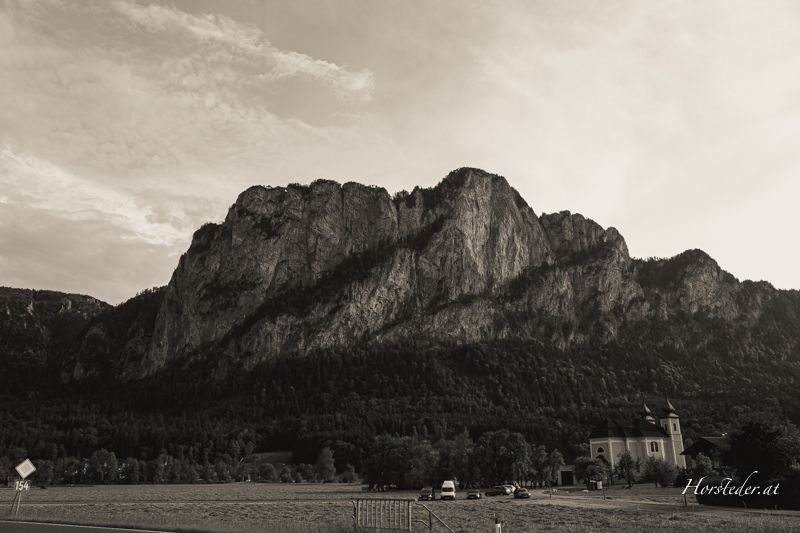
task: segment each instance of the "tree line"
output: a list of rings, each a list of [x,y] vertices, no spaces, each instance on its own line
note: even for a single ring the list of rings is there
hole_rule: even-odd
[[[401,489],[409,489],[440,485],[445,480],[455,480],[460,487],[482,487],[512,482],[522,485],[548,486],[557,484],[560,467],[564,465],[564,458],[556,448],[548,451],[545,445],[534,445],[528,444],[522,434],[503,429],[484,433],[475,443],[465,431],[450,439],[444,439],[434,442],[418,437],[382,435],[374,437],[369,456],[365,461],[363,473],[365,481],[370,487],[382,489],[389,487]]]

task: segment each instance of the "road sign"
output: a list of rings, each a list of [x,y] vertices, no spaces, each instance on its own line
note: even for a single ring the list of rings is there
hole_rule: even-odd
[[[28,480],[16,480],[15,483],[14,489],[17,491],[29,490],[30,488],[30,481]]]
[[[16,470],[23,479],[27,478],[30,474],[37,470],[36,469],[30,460],[27,459],[15,467]]]

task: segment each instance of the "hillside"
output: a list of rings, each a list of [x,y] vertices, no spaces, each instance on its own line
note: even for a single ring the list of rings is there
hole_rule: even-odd
[[[551,443],[569,452],[598,418],[632,416],[642,395],[657,406],[668,396],[681,414],[689,438],[726,430],[740,416],[762,410],[800,423],[800,292],[777,290],[767,282],[738,281],[701,250],[690,250],[670,259],[632,259],[620,232],[570,212],[537,215],[504,178],[475,169],[458,169],[433,188],[402,192],[392,198],[384,189],[322,180],[284,188],[252,187],[241,194],[223,222],[200,227],[166,287],[149,290],[114,308],[101,304],[56,328],[54,318],[37,318],[44,326],[31,329],[21,299],[2,325],[2,341],[19,368],[23,361],[44,373],[24,372],[4,389],[4,397],[23,389],[39,400],[23,409],[57,434],[59,421],[49,419],[45,407],[56,395],[98,406],[78,419],[106,420],[108,430],[87,443],[63,441],[67,451],[114,445],[128,453],[157,451],[165,435],[142,430],[155,416],[174,421],[168,442],[193,444],[204,423],[227,441],[247,428],[252,450],[262,451],[291,448],[305,461],[312,461],[323,442],[341,442],[340,455],[355,454],[378,432],[450,436],[466,428],[475,436],[500,426],[520,431],[531,441]]]
[[[766,283],[741,283],[700,250],[689,251],[669,260],[631,260],[623,237],[613,228],[605,229],[583,216],[566,212],[537,216],[505,179],[473,169],[459,169],[430,190],[417,188],[392,199],[384,189],[319,180],[307,187],[293,184],[286,188],[253,187],[240,195],[222,224],[207,224],[197,231],[165,291],[152,328],[138,329],[125,340],[125,350],[108,350],[116,372],[106,377],[124,382],[152,375],[173,362],[211,361],[215,379],[223,379],[228,368],[252,368],[258,363],[291,354],[354,346],[362,342],[397,342],[409,339],[464,344],[519,338],[563,350],[575,346],[603,345],[643,328],[670,327],[667,343],[688,348],[687,343],[725,344],[735,357],[777,356],[798,362],[800,299],[796,291],[778,291]],[[83,379],[77,368],[92,367],[86,351],[74,355],[63,375]],[[697,322],[722,320],[726,333],[697,336]]]

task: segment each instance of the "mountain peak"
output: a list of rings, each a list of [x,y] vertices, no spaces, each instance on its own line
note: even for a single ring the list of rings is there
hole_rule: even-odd
[[[132,330],[144,332],[115,351],[124,353],[123,379],[153,374],[171,363],[182,364],[207,359],[217,365],[251,366],[286,354],[353,346],[365,341],[405,341],[428,338],[458,344],[517,338],[562,349],[575,345],[605,344],[637,330],[632,325],[691,318],[697,313],[750,324],[759,318],[773,289],[762,285],[741,286],[702,251],[688,251],[671,260],[633,261],[622,237],[614,228],[606,228],[579,214],[565,211],[537,216],[504,178],[473,167],[451,171],[436,187],[400,191],[392,199],[384,188],[325,180],[279,187],[254,186],[241,193],[222,224],[209,224],[197,231],[191,247],[182,257],[167,288],[149,301],[160,308],[140,322],[154,325]],[[79,356],[75,368],[91,366]]]

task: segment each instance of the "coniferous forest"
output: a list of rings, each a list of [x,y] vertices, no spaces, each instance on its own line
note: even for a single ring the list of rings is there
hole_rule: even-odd
[[[560,452],[568,462],[578,454],[593,425],[607,417],[634,418],[644,398],[656,414],[667,397],[678,410],[687,444],[703,435],[716,435],[736,429],[740,423],[757,418],[797,424],[800,412],[799,371],[792,362],[731,360],[672,349],[645,333],[635,342],[561,351],[514,340],[464,346],[419,343],[415,345],[365,343],[354,348],[331,350],[261,363],[252,370],[229,368],[224,379],[211,381],[203,364],[172,369],[126,385],[104,383],[102,378],[65,386],[54,380],[41,384],[33,400],[6,398],[0,417],[3,429],[0,444],[0,466],[9,474],[15,461],[28,457],[44,466],[44,480],[60,482],[221,482],[246,476],[280,480],[278,472],[248,472],[235,466],[252,452],[291,450],[293,464],[313,465],[325,448],[332,450],[337,472],[355,471],[368,476],[378,436],[411,438],[414,442],[442,447],[459,437],[477,445],[482,437],[501,430],[517,434],[534,448]]]

